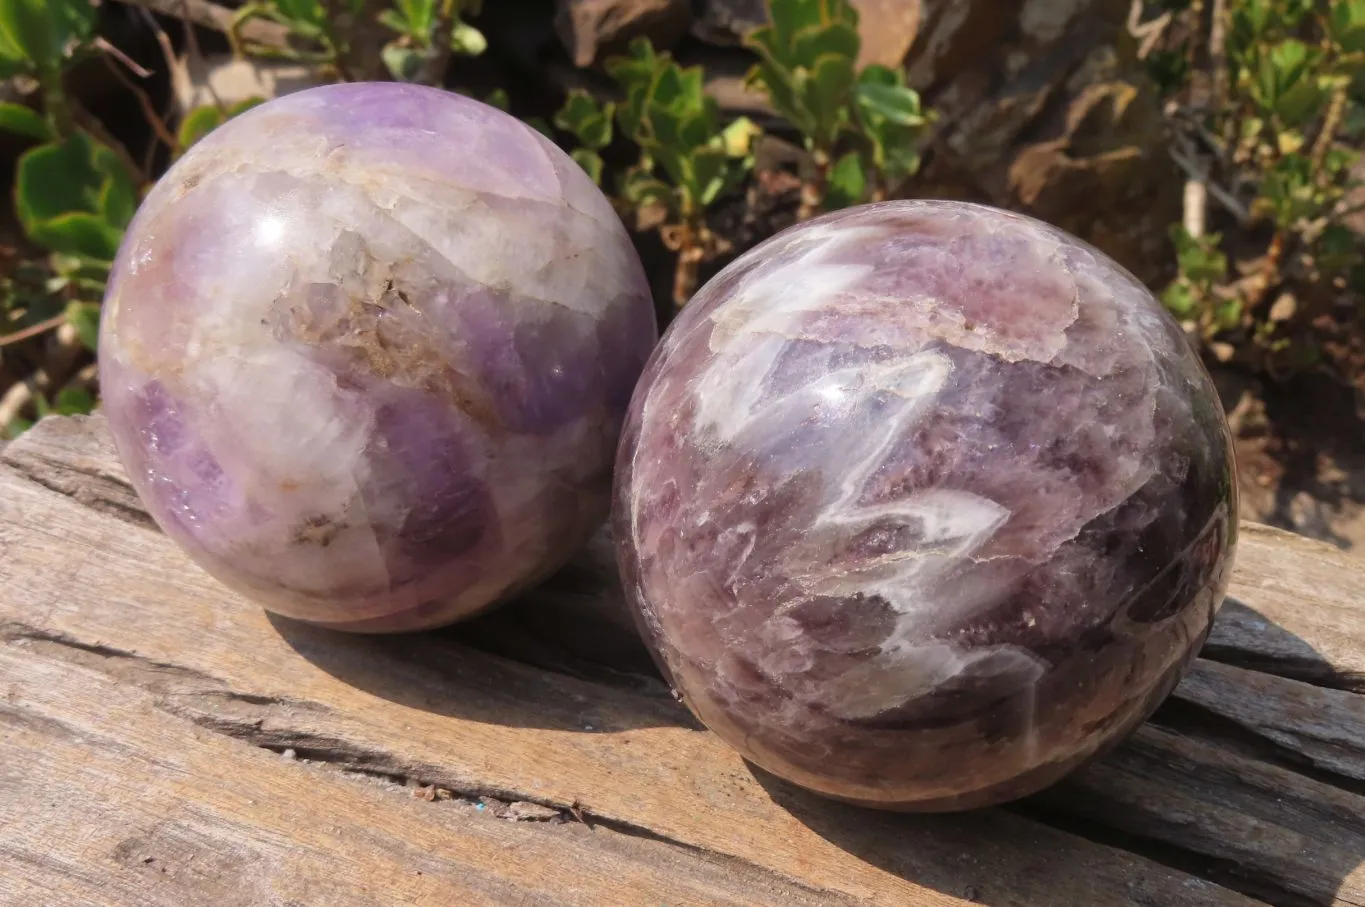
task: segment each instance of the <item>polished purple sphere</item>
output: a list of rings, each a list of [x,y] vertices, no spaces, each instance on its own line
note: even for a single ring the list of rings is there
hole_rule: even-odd
[[[962,810],[1014,799],[1052,783],[1134,729],[1173,688],[1207,633],[1225,588],[1235,541],[1236,484],[1228,427],[1212,382],[1174,321],[1139,282],[1098,251],[1040,222],[994,209],[951,202],[893,202],[847,210],[793,227],[743,256],[702,289],[664,336],[634,394],[617,463],[614,524],[624,582],[650,645],[676,691],[701,720],[759,766],[804,787],[848,801],[908,810]]]
[[[470,615],[537,581],[563,562],[606,517],[611,465],[629,396],[657,334],[644,271],[612,206],[574,162],[539,133],[505,113],[461,96],[414,85],[360,83],[312,89],[269,102],[217,128],[176,163],[144,201],[119,252],[105,301],[99,356],[103,405],[131,481],[159,525],[211,574],[274,612],[343,629],[384,632],[435,626]]]

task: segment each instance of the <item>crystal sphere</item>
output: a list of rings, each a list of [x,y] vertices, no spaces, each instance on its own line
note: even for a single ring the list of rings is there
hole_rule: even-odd
[[[613,523],[625,588],[661,669],[696,716],[758,766],[806,788],[846,801],[904,810],[959,810],[1003,802],[1041,789],[1127,735],[1168,695],[1205,637],[1225,589],[1235,542],[1236,486],[1229,431],[1214,386],[1175,322],[1140,283],[1103,254],[1043,222],[964,203],[916,201],[866,205],[797,225],[741,257],[702,288],[664,335],[635,392],[618,455]]]
[[[570,158],[532,128],[493,107],[437,89],[395,83],[358,83],[309,89],[266,103],[220,126],[175,163],[141,205],[117,257],[104,304],[99,360],[104,409],[130,479],[159,526],[210,574],[274,612],[342,629],[378,632],[414,630],[459,620],[533,584],[564,561],[608,515],[611,466],[626,405],[658,332],[645,275],[626,231],[606,198]]]

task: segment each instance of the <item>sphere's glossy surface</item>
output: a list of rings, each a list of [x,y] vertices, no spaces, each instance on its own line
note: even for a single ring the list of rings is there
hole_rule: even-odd
[[[118,449],[134,485],[159,525],[211,574],[277,613],[346,629],[395,632],[437,625],[469,615],[532,583],[562,562],[608,514],[612,461],[626,404],[657,333],[645,276],[628,236],[610,204],[574,162],[535,130],[497,110],[460,96],[412,85],[361,83],[312,89],[269,102],[218,128],[174,165],[141,206],[121,249],[106,297],[100,352],[102,396]]]
[[[1098,252],[1039,222],[987,208],[947,202],[897,202],[848,210],[794,227],[742,257],[703,288],[664,336],[635,392],[618,459],[614,524],[625,586],[660,664],[696,716],[757,764],[804,787],[847,800],[901,809],[960,810],[1016,798],[1049,784],[1134,728],[1172,688],[1207,632],[1225,587],[1235,540],[1236,494],[1229,433],[1214,387],[1175,323],[1141,284]]]

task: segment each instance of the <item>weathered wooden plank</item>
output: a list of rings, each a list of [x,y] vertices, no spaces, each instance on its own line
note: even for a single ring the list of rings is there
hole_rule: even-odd
[[[1259,524],[1243,524],[1234,579],[1217,625],[1204,651],[1206,657],[1320,684],[1365,692],[1365,572],[1360,558],[1319,542]]]
[[[575,822],[554,825],[488,819],[471,801],[414,799],[412,790],[379,779],[348,778],[322,767],[299,763],[209,732],[195,733],[153,703],[154,695],[89,667],[38,655],[30,645],[0,648],[0,674],[7,688],[0,702],[0,795],[0,903],[29,907],[90,904],[102,907],[327,905],[576,904],[588,907],[631,901],[677,904],[818,905],[851,903],[824,892],[814,892],[742,864]]]
[[[1175,693],[1175,699],[1201,710],[1189,720],[1222,719],[1276,751],[1290,764],[1299,763],[1339,777],[1335,782],[1340,785],[1347,780],[1365,783],[1365,696],[1253,671],[1200,658]]]
[[[1069,817],[1083,817],[1104,828],[1162,844],[1167,858],[1176,865],[1199,865],[1199,871],[1279,905],[1365,905],[1365,798],[1225,750],[1212,744],[1148,725],[1104,761],[1073,776],[1037,799]]]
[[[79,504],[76,495],[50,491],[75,477],[26,479],[12,473],[0,476],[0,611],[8,622],[0,635],[39,656],[69,660],[151,693],[160,710],[204,729],[278,749],[286,747],[339,764],[418,779],[468,794],[487,794],[567,808],[576,803],[593,818],[759,868],[829,897],[890,904],[949,904],[990,891],[992,904],[1051,905],[1059,899],[1095,904],[1180,903],[1194,891],[1208,904],[1245,903],[1240,897],[1215,885],[1003,812],[935,819],[879,816],[809,798],[795,800],[801,818],[776,803],[738,756],[692,725],[672,698],[558,675],[471,649],[454,633],[378,639],[349,637],[271,619],[192,568],[162,535]],[[1090,867],[1085,879],[1074,874],[1077,863]]]
[[[526,602],[465,629],[408,637],[371,639],[341,636],[268,617],[205,577],[149,526],[106,441],[100,420],[50,420],[3,452],[0,480],[0,637],[24,657],[72,665],[149,698],[163,722],[243,752],[263,753],[227,738],[447,787],[468,795],[491,794],[568,809],[576,800],[588,817],[643,834],[827,898],[830,902],[918,904],[1229,904],[1249,901],[1196,876],[1210,875],[1279,903],[1359,903],[1359,830],[1347,813],[1365,814],[1349,785],[1359,764],[1358,737],[1333,726],[1357,714],[1359,694],[1334,689],[1315,700],[1294,682],[1259,674],[1262,699],[1292,694],[1328,713],[1315,728],[1284,699],[1275,711],[1226,703],[1238,669],[1202,664],[1206,682],[1179,691],[1176,705],[1197,706],[1311,765],[1323,776],[1315,779],[1260,761],[1222,733],[1151,728],[1041,804],[1046,819],[1092,835],[1095,842],[1033,820],[1029,807],[950,817],[891,816],[848,808],[801,793],[754,771],[689,720],[651,672],[614,590],[609,551],[601,546]],[[1361,606],[1337,579],[1322,577],[1333,588],[1329,616],[1298,616],[1289,633],[1302,644],[1289,660],[1257,639],[1245,620],[1241,637],[1225,633],[1218,656],[1240,665],[1260,657],[1269,668],[1322,681],[1352,676]],[[1253,529],[1245,535],[1264,573],[1239,574],[1239,592],[1250,607],[1287,607],[1289,593],[1266,580],[1286,574],[1276,536]],[[1214,827],[1242,837],[1236,845],[1190,831],[1205,803],[1224,810]],[[1128,763],[1161,746],[1187,770],[1163,773],[1133,770]],[[1262,861],[1269,849],[1297,840],[1302,849],[1250,874],[1233,871],[1237,860]],[[1278,800],[1336,805],[1277,818]],[[1179,868],[1169,869],[1120,848],[1135,847]],[[49,820],[36,808],[24,821],[39,828]],[[1319,847],[1315,834],[1337,836]]]

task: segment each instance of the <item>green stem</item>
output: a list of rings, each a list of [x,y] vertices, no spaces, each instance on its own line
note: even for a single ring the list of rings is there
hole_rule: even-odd
[[[43,95],[44,109],[50,124],[58,136],[64,139],[72,135],[76,129],[74,116],[65,94],[61,69],[57,66],[45,67],[38,77]]]

